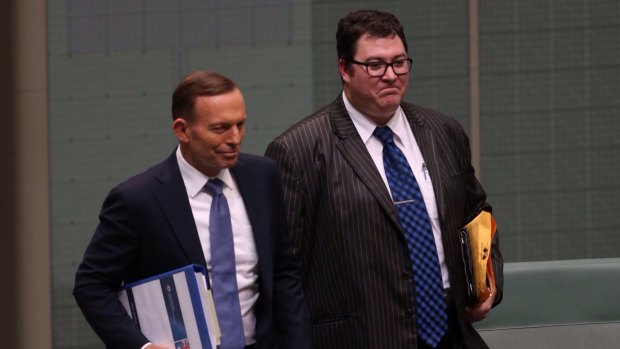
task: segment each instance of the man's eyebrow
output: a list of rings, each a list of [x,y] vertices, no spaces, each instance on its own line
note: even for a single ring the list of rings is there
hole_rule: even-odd
[[[372,56],[365,59],[365,62],[374,61],[380,61],[385,62],[386,60],[382,57],[374,56]],[[405,53],[400,53],[402,54],[398,54],[391,57],[392,61],[394,60],[401,59],[405,59],[409,56]]]

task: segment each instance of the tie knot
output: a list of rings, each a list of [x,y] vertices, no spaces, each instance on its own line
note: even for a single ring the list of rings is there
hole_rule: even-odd
[[[384,145],[393,143],[393,131],[387,126],[383,126],[385,127],[378,127],[374,130],[373,135],[377,137],[382,143]]]
[[[206,183],[204,187],[207,193],[211,195],[212,196],[214,196],[222,194],[223,190],[223,183],[220,179],[216,178],[215,179],[211,179]]]

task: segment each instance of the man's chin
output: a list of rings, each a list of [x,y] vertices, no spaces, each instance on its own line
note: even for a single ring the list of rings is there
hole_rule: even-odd
[[[222,159],[222,164],[223,164],[225,168],[229,168],[235,166],[238,160],[238,154],[236,155],[232,156],[223,156]]]
[[[388,106],[399,105],[402,100],[402,95],[399,90],[394,90],[393,93],[384,93],[379,96],[378,103],[383,106]]]
[[[400,105],[402,99],[398,96],[393,96],[393,98],[384,98],[381,100],[379,105],[380,109],[385,110],[389,110],[390,112],[394,112]]]

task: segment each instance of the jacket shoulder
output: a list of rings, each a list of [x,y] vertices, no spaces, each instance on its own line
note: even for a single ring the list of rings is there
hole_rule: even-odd
[[[333,132],[334,128],[333,122],[334,116],[342,116],[346,111],[343,106],[341,109],[338,100],[327,105],[298,121],[274,139],[271,143],[295,147],[304,146],[310,146],[320,140],[330,136]]]
[[[432,130],[441,132],[447,134],[449,138],[458,139],[467,138],[466,133],[461,123],[456,119],[444,113],[428,107],[410,103],[403,102],[401,105],[405,114],[411,123],[420,126],[426,127]]]
[[[261,155],[246,153],[240,153],[236,167],[238,166],[242,166],[257,170],[271,170],[276,168],[275,162],[271,158]]]

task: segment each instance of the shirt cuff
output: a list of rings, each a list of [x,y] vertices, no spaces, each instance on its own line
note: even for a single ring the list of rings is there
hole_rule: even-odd
[[[139,349],[145,349],[150,345],[153,343],[149,342],[145,344]]]

